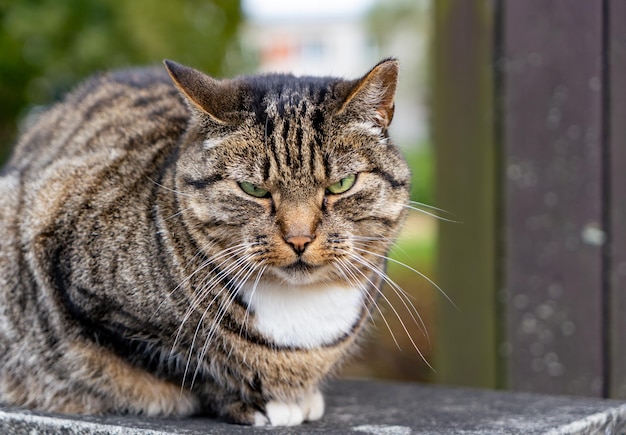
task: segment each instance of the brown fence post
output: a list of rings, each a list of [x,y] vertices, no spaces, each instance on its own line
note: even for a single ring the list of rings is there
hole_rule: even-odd
[[[626,36],[626,1],[542,0],[461,1],[435,2],[436,25],[434,51],[434,133],[436,156],[438,205],[457,214],[463,225],[440,224],[439,282],[460,307],[460,314],[442,302],[439,314],[439,366],[441,382],[487,386],[498,384],[517,390],[626,398],[626,194]]]
[[[603,142],[605,128],[603,91],[604,83],[603,66],[604,30],[602,2],[525,0],[521,1],[503,1],[502,28],[502,130],[504,261],[503,286],[506,292],[507,310],[508,384],[510,388],[539,392],[577,394],[598,396],[603,394],[605,353],[604,324],[604,249],[605,243]]]
[[[610,358],[608,359],[610,370],[606,382],[609,395],[614,398],[626,399],[626,1],[610,0],[605,10],[608,28],[606,53],[607,58],[605,79],[611,84],[605,92],[607,98],[606,107],[609,111],[608,140],[608,148],[605,154],[609,184],[606,196],[608,210],[607,214],[610,239],[607,255],[609,277],[608,282],[609,293],[606,300],[608,307],[609,321],[605,323],[610,327],[608,346]]]

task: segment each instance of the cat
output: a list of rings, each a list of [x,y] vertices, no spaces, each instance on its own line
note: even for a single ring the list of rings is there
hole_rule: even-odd
[[[0,177],[0,404],[49,412],[76,414],[135,414],[151,416],[209,415],[243,425],[294,425],[321,418],[325,408],[320,386],[357,349],[381,291],[386,256],[406,216],[411,171],[387,132],[393,116],[399,62],[395,59],[384,59],[360,79],[263,74],[219,80],[169,60],[164,67],[117,71],[92,77],[36,119],[20,138]]]

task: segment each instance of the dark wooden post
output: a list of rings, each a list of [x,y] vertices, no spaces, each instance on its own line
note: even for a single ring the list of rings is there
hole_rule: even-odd
[[[609,319],[607,323],[610,329],[608,333],[609,361],[610,372],[606,383],[610,397],[626,399],[626,0],[610,0],[607,6],[607,59],[605,79],[611,85],[606,89],[609,129],[607,136],[608,142],[605,157],[608,172],[607,213],[610,242],[607,258],[609,275],[607,302]]]
[[[502,26],[502,114],[502,144],[504,256],[503,286],[506,290],[507,342],[509,350],[508,384],[511,388],[551,393],[602,395],[604,383],[604,248],[605,244],[603,143],[605,130],[603,99],[604,80],[603,69],[603,2],[526,0],[522,1],[503,1]]]
[[[437,281],[457,306],[458,310],[442,298],[439,307],[438,343],[436,368],[439,381],[452,384],[487,387],[496,386],[496,252],[495,237],[496,233],[495,206],[497,183],[495,172],[496,151],[494,139],[494,71],[492,67],[493,27],[493,9],[490,1],[438,0],[434,2],[436,27],[434,50],[434,134],[436,161],[438,206],[455,214],[462,224],[442,223],[439,238],[440,260]]]
[[[461,314],[448,309],[440,310],[440,358],[444,382],[491,385],[478,365],[496,369],[500,383],[507,388],[540,392],[626,398],[626,193],[626,1],[544,0],[478,0],[467,2],[436,2],[434,135],[437,152],[438,204],[457,213],[464,224],[460,226],[440,225],[440,282],[461,307]],[[472,199],[482,211],[466,206]],[[498,340],[491,348],[482,345],[493,340]],[[496,333],[483,324],[491,321]]]

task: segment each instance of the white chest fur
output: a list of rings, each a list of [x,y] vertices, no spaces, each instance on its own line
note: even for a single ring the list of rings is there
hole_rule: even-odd
[[[254,291],[250,288],[244,290],[243,296],[250,309],[254,314],[254,325],[258,331],[275,344],[283,346],[291,346],[305,348],[312,348],[331,343],[350,331],[359,318],[363,305],[361,292],[355,288],[323,285],[310,287],[296,287],[285,284],[272,285],[260,283]]]

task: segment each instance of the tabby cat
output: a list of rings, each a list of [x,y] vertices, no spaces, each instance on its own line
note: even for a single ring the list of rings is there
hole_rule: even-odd
[[[360,80],[269,74],[217,80],[191,68],[165,60],[165,68],[125,70],[91,78],[30,124],[0,176],[0,404],[52,412],[86,414],[123,413],[162,416],[212,415],[231,422],[249,425],[292,425],[321,418],[325,408],[319,384],[352,353],[375,308],[384,274],[385,256],[405,217],[409,191],[410,170],[387,134],[392,119],[398,67],[395,59],[381,61]]]

